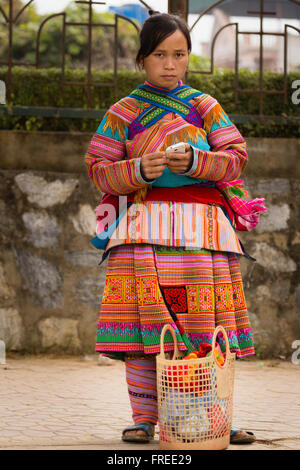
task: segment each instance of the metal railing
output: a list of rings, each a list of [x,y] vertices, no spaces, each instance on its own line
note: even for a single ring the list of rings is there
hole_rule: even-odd
[[[94,87],[113,87],[115,96],[117,95],[118,47],[118,38],[119,20],[122,19],[132,24],[138,33],[139,29],[138,25],[130,19],[120,14],[115,14],[113,23],[93,22],[93,5],[104,5],[107,3],[90,0],[76,0],[75,3],[88,6],[88,21],[84,22],[73,22],[67,21],[66,13],[64,12],[53,14],[44,19],[40,25],[37,33],[36,44],[35,61],[30,63],[14,61],[12,56],[13,44],[13,27],[24,11],[35,0],[31,0],[13,17],[13,0],[9,0],[9,13],[7,16],[0,4],[0,10],[8,27],[8,36],[9,40],[8,49],[8,59],[5,61],[0,61],[0,65],[7,65],[8,69],[6,84],[6,91],[7,101],[9,102],[11,98],[12,88],[12,69],[14,65],[30,66],[36,68],[40,68],[40,42],[41,34],[45,25],[54,18],[62,17],[62,41],[60,47],[62,60],[61,65],[61,91],[63,96],[65,85],[85,87],[87,90],[87,106],[89,111],[86,117],[92,117],[91,110],[91,89]],[[77,82],[67,81],[65,76],[66,36],[66,31],[68,26],[86,26],[88,31],[87,56],[87,82]],[[105,82],[93,82],[92,77],[92,32],[95,27],[110,28],[114,31],[113,75],[113,82],[109,83]],[[47,115],[52,115],[54,112],[57,117],[82,117],[87,111],[82,109],[83,113],[77,112],[73,113],[71,109],[62,113],[57,108],[57,111],[53,110],[49,111]],[[18,116],[22,109],[20,106],[10,112]],[[38,112],[37,108],[33,111]]]
[[[65,85],[85,87],[87,91],[87,109],[52,107],[0,106],[0,115],[7,114],[18,116],[42,116],[46,117],[99,118],[105,111],[92,109],[91,91],[93,87],[113,87],[115,98],[118,91],[118,32],[120,19],[127,21],[135,27],[137,34],[139,33],[139,27],[133,20],[118,14],[114,14],[114,23],[93,22],[93,5],[106,3],[89,0],[76,0],[75,3],[86,5],[88,9],[88,22],[68,22],[65,12],[53,14],[44,19],[40,25],[37,33],[36,44],[35,61],[31,63],[18,62],[13,59],[13,29],[18,19],[34,0],[30,0],[20,11],[13,15],[13,6],[14,0],[9,0],[9,13],[6,14],[0,3],[0,11],[8,28],[8,59],[0,61],[0,65],[6,65],[8,69],[6,83],[6,93],[7,101],[10,102],[12,90],[12,68],[16,65],[21,65],[40,68],[40,38],[45,25],[54,18],[62,17],[61,66],[61,92],[63,96]],[[259,115],[234,115],[236,122],[246,122],[249,118],[270,119],[280,121],[285,119],[279,116],[266,116],[263,112],[263,99],[265,95],[282,95],[284,104],[288,102],[288,75],[287,64],[288,42],[288,30],[292,29],[300,34],[300,29],[288,24],[284,25],[284,32],[264,32],[264,19],[275,15],[275,12],[265,11],[264,6],[264,0],[260,0],[260,9],[256,11],[247,11],[248,16],[259,15],[260,26],[259,31],[241,31],[238,23],[229,23],[220,28],[213,37],[211,48],[211,65],[209,70],[189,70],[187,76],[192,73],[199,74],[214,74],[214,54],[216,42],[221,32],[226,28],[231,26],[235,27],[234,88],[234,97],[237,104],[240,94],[257,94],[259,101]],[[67,81],[65,75],[66,33],[68,26],[85,26],[88,30],[87,57],[87,81],[81,82]],[[91,65],[92,43],[92,36],[95,27],[114,29],[113,77],[113,81],[109,83],[93,82]],[[263,85],[263,38],[267,35],[280,36],[284,38],[283,75],[283,85],[281,90],[265,89]],[[241,34],[254,35],[259,35],[259,84],[255,89],[242,89],[239,85],[239,39]],[[226,0],[218,0],[202,12],[190,29],[192,31],[198,22],[215,7],[220,6]],[[296,4],[300,8],[300,0],[287,0]],[[143,5],[149,7],[144,1],[140,0]]]
[[[190,70],[189,73],[208,74],[213,74],[214,66],[214,52],[216,41],[220,33],[226,28],[231,26],[235,26],[235,67],[234,90],[235,104],[238,100],[239,94],[257,94],[259,98],[259,117],[265,117],[263,111],[263,99],[264,95],[283,95],[284,104],[287,104],[288,100],[287,75],[288,37],[288,28],[292,29],[296,31],[300,34],[300,29],[288,24],[285,24],[283,33],[277,32],[266,32],[264,29],[264,19],[267,17],[275,17],[277,12],[264,10],[264,0],[260,0],[260,8],[257,12],[252,10],[247,11],[247,15],[259,15],[259,31],[253,31],[249,30],[245,31],[239,29],[239,23],[229,23],[220,28],[213,37],[211,49],[211,65],[210,70],[204,71]],[[282,90],[275,90],[265,89],[263,85],[263,40],[264,36],[279,36],[284,38],[283,73],[284,78]],[[259,36],[259,86],[254,89],[241,89],[239,86],[239,36],[243,34]],[[202,17],[221,4],[226,0],[219,0],[203,11],[200,14],[192,26],[191,32]],[[296,0],[288,0],[299,6],[299,17],[300,15],[300,1]]]

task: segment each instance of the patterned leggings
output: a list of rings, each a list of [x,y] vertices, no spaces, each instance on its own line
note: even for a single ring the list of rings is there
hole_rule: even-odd
[[[155,356],[149,356],[145,357],[125,358],[126,378],[130,402],[132,410],[132,415],[134,423],[145,422],[156,424],[158,419],[157,402],[156,370],[156,365]]]

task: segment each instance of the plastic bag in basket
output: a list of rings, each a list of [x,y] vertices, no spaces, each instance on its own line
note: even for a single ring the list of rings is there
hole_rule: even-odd
[[[210,425],[210,421],[205,404],[206,400],[204,395],[202,396],[189,394],[188,399],[185,393],[175,390],[168,390],[165,396],[165,400],[162,404],[161,422],[167,429],[171,429],[175,436],[183,438],[186,433],[186,429],[188,429],[190,437],[196,438],[200,437],[200,435],[208,432]]]

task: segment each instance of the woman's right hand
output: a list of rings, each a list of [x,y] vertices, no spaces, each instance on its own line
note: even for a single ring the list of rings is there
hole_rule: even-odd
[[[153,152],[155,153],[145,154],[141,157],[141,168],[142,176],[149,180],[153,180],[160,177],[167,165],[166,157],[164,152]]]

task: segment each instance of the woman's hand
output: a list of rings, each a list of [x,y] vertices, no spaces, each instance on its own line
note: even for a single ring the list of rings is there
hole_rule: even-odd
[[[166,159],[165,152],[153,152],[155,153],[145,154],[141,157],[141,172],[143,177],[146,177],[146,179],[153,180],[160,177],[167,165],[167,161]]]
[[[183,173],[187,171],[191,165],[192,164],[193,156],[193,151],[190,145],[186,143],[185,146],[185,153],[168,153],[166,154],[167,166],[169,170],[175,173]]]

